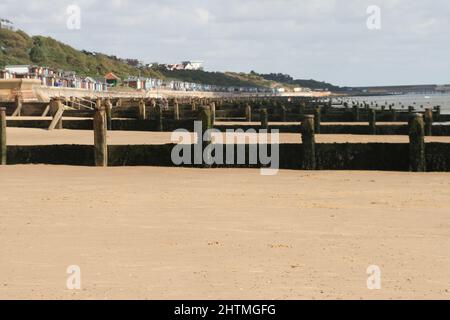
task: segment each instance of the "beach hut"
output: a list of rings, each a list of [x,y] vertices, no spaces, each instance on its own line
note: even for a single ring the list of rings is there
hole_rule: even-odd
[[[104,77],[107,84],[114,87],[118,85],[118,83],[121,79],[116,75],[112,72],[110,72],[106,74],[105,77]]]

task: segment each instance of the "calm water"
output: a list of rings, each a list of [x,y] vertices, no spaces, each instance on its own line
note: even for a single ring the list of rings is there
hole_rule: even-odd
[[[403,105],[406,110],[410,105],[414,106],[416,110],[421,110],[425,108],[432,107],[439,105],[441,106],[441,114],[450,114],[450,94],[442,94],[420,95],[412,94],[410,95],[382,96],[370,97],[348,97],[343,100],[345,101],[366,102],[370,104],[372,103],[377,104],[380,106],[387,104],[394,104],[396,108],[401,108]]]

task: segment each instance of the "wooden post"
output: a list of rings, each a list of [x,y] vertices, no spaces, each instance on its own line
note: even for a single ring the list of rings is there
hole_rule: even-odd
[[[370,109],[368,110],[369,124],[369,134],[374,135],[376,135],[377,131],[376,133],[376,112],[374,109]]]
[[[392,120],[393,122],[397,121],[397,114],[395,109],[392,109],[391,114]]]
[[[155,108],[156,127],[156,130],[162,132],[163,130],[163,112],[162,107],[159,103]]]
[[[354,122],[359,122],[360,120],[359,110],[359,106],[358,105],[354,105],[356,106],[353,106],[353,114]]]
[[[306,104],[303,100],[300,104],[299,109],[299,114],[302,115],[305,113],[306,108]]]
[[[315,108],[313,120],[314,120],[314,127],[315,133],[320,134],[321,130],[321,108],[322,107],[318,106]]]
[[[207,130],[212,129],[211,114],[211,112],[209,108],[207,107],[201,107],[200,114],[200,116],[199,117],[202,122],[202,134],[204,134]]]
[[[216,113],[216,104],[215,102],[211,102],[210,108],[211,114],[211,123],[213,127],[215,123]]]
[[[0,107],[0,165],[6,165],[7,161],[7,142],[6,129],[7,125],[6,118],[6,108],[2,107]]]
[[[315,125],[314,116],[310,115],[306,115],[301,125],[302,144],[303,150],[303,159],[302,170],[316,170],[315,142]]]
[[[286,119],[287,109],[283,104],[281,107],[281,118],[282,122],[286,122]]]
[[[138,104],[139,112],[139,120],[146,120],[146,108],[145,101],[142,99],[140,99]]]
[[[441,106],[437,106],[435,107],[436,111],[436,115],[435,119],[436,121],[440,121],[441,110]]]
[[[209,108],[210,107],[201,106],[200,111],[199,117],[202,123],[202,137],[200,137],[202,140],[202,150],[204,158],[203,157],[204,164],[203,162],[203,167],[207,168],[211,166],[209,164],[211,159],[209,158],[210,154],[207,154],[208,158],[205,158],[205,154],[204,152],[205,148],[211,144],[212,139],[209,131],[208,130],[212,129],[211,116],[211,112]]]
[[[59,129],[63,129],[62,118],[64,110],[64,106],[59,98],[55,98],[57,99],[53,99],[50,103],[50,106],[51,114],[53,118],[48,130]]]
[[[21,116],[21,112],[23,107],[23,102],[21,97],[18,93],[15,97],[15,110],[12,115],[12,117],[14,117]]]
[[[248,103],[245,107],[245,114],[246,120],[247,122],[251,122],[252,120],[252,114],[251,107]]]
[[[174,99],[174,120],[180,120],[179,104],[177,99]]]
[[[424,129],[424,125],[423,116],[420,114],[415,114],[411,116],[409,124],[409,141],[410,139],[409,148],[410,171],[417,172],[426,172],[425,148]]]
[[[425,136],[432,136],[433,120],[433,112],[431,108],[427,108],[425,111],[424,117],[425,127]]]
[[[268,112],[266,108],[264,108],[260,110],[260,116],[261,124],[261,128],[264,129],[268,130],[269,129]]]
[[[94,134],[94,154],[95,166],[104,167],[108,166],[108,158],[107,135],[107,129],[105,109],[103,105],[97,105],[93,120]]]
[[[112,110],[113,106],[111,102],[110,98],[107,98],[105,102],[105,109],[107,125],[107,130],[112,130]]]

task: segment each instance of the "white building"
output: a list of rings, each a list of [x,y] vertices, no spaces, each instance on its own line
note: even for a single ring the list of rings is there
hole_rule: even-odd
[[[30,67],[29,65],[9,65],[5,67],[5,70],[12,74],[21,75],[25,75],[29,73]]]
[[[183,61],[182,63],[184,67],[184,70],[202,70],[203,68],[203,61]]]

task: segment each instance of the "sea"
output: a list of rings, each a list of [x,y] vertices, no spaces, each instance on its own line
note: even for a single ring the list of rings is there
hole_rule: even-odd
[[[407,94],[403,95],[374,96],[361,96],[347,97],[343,98],[343,101],[352,102],[365,102],[369,104],[374,105],[378,104],[380,106],[393,104],[395,108],[403,108],[407,109],[409,105],[410,106],[414,106],[415,110],[422,111],[426,108],[432,108],[436,106],[441,106],[441,114],[450,114],[450,94]]]

